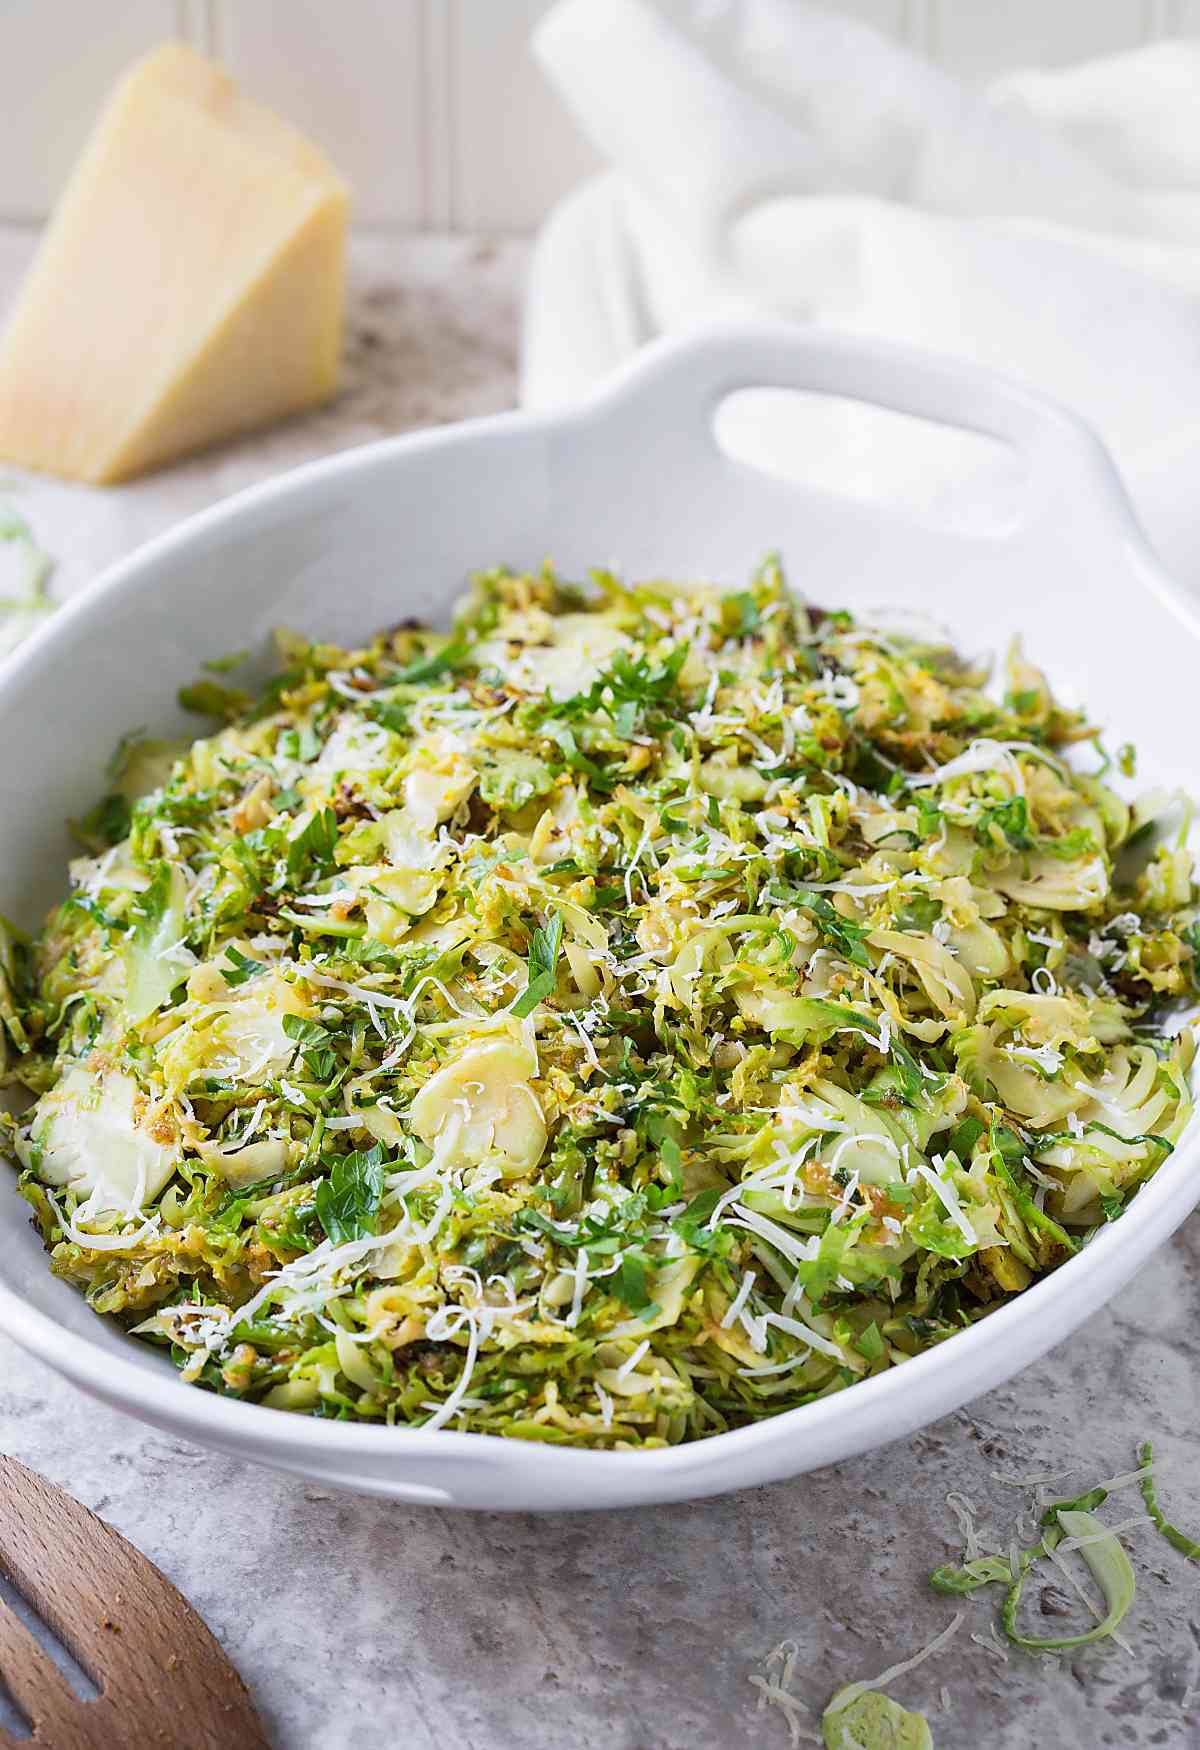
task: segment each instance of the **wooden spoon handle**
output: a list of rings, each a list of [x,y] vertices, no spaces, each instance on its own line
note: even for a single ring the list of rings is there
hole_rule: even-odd
[[[0,1456],[0,1568],[102,1691],[94,1700],[80,1699],[12,1610],[0,1605],[0,1678],[34,1728],[31,1740],[0,1733],[1,1750],[98,1750],[147,1750],[151,1745],[186,1745],[189,1750],[270,1750],[245,1686],[202,1619],[158,1569],[112,1528],[63,1491],[14,1460]]]
[[[9,1606],[0,1599],[0,1677],[16,1705],[38,1732],[43,1732],[53,1742],[71,1742],[72,1722],[82,1704],[53,1661]]]

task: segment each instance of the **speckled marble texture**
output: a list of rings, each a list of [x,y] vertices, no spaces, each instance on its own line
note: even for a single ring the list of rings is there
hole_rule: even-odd
[[[455,1515],[339,1496],[184,1445],[91,1403],[0,1338],[0,1445],[97,1509],[152,1557],[200,1609],[247,1679],[280,1750],[709,1750],[788,1745],[782,1717],[757,1713],[748,1674],[785,1635],[799,1645],[794,1690],[817,1712],[835,1687],[903,1658],[950,1622],[955,1606],[928,1591],[926,1573],[958,1547],[945,1493],[958,1488],[1004,1541],[1024,1498],[999,1476],[1071,1470],[1076,1488],[1133,1465],[1138,1440],[1155,1438],[1164,1497],[1180,1519],[1200,1527],[1200,1226],[1196,1218],[1103,1315],[1027,1374],[919,1435],[842,1467],[737,1497],[633,1513],[548,1518]],[[78,589],[99,566],[191,511],[296,462],[394,430],[501,408],[512,402],[522,251],[518,244],[369,239],[357,242],[346,390],[328,411],[113,493],[21,479],[11,494],[59,560],[58,588]],[[1125,1628],[1131,1651],[1086,1649],[1058,1660],[998,1656],[970,1638],[985,1635],[994,1605],[964,1601],[964,1624],[944,1653],[893,1687],[899,1700],[927,1709],[939,1750],[1200,1745],[1200,1572],[1144,1527],[1132,1534],[1140,1595]],[[0,234],[0,307],[31,252],[28,237]],[[1121,1518],[1140,1509],[1136,1491],[1119,1497]]]

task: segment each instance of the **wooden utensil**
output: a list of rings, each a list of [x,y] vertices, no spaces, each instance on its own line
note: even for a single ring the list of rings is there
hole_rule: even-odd
[[[0,1457],[0,1572],[92,1679],[100,1694],[82,1700],[16,1613],[0,1598],[0,1681],[31,1726],[31,1737],[19,1738],[0,1730],[3,1750],[184,1750],[270,1750],[244,1684],[199,1615],[146,1557],[78,1501],[13,1459]]]

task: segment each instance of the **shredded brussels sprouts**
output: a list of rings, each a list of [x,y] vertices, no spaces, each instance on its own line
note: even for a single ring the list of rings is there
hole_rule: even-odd
[[[224,724],[189,748],[129,743],[82,833],[70,894],[35,941],[0,936],[0,1077],[32,1099],[10,1127],[21,1180],[57,1272],[208,1389],[300,1412],[620,1449],[680,1443],[782,1412],[892,1367],[967,1326],[1070,1256],[1154,1174],[1188,1121],[1192,1036],[1177,1016],[1196,997],[1197,892],[1174,797],[1132,808],[1065,750],[1096,735],[1016,653],[996,698],[983,669],[942,646],[796,602],[770,560],[740,593],[493,572],[480,577],[448,636],[403,624],[356,652],[282,636],[282,673],[256,696],[233,685],[223,660],[184,697]]]

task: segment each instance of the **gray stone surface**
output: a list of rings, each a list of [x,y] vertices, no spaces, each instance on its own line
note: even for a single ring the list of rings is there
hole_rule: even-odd
[[[1140,1438],[1156,1439],[1166,1501],[1200,1526],[1200,1223],[1194,1221],[1093,1324],[1015,1382],[918,1435],[836,1469],[734,1497],[642,1512],[570,1517],[456,1515],[340,1496],[185,1445],[93,1404],[0,1338],[0,1446],[73,1491],[142,1547],[197,1605],[247,1678],[280,1749],[545,1750],[720,1750],[788,1745],[782,1718],[758,1713],[748,1675],[785,1635],[799,1644],[794,1691],[818,1712],[834,1688],[904,1657],[952,1621],[954,1604],[929,1592],[926,1573],[958,1547],[945,1494],[958,1488],[1004,1541],[1025,1497],[993,1476],[1072,1470],[1077,1488],[1132,1465]],[[59,587],[76,588],[100,565],[183,514],[294,462],[395,429],[507,406],[512,397],[522,248],[457,242],[364,240],[357,245],[347,388],[331,410],[112,494],[22,480],[14,493],[60,560]],[[942,1654],[893,1687],[898,1698],[927,1709],[940,1750],[1184,1746],[1200,1743],[1200,1572],[1142,1527],[1131,1535],[1140,1595],[1125,1628],[1131,1650],[1091,1648],[1059,1660],[996,1656],[969,1637],[985,1634],[995,1605],[966,1602],[960,1632]],[[27,237],[0,234],[0,305],[30,251]],[[1113,1502],[1122,1518],[1139,1510],[1136,1490]],[[1032,1617],[1054,1630],[1031,1586]]]

